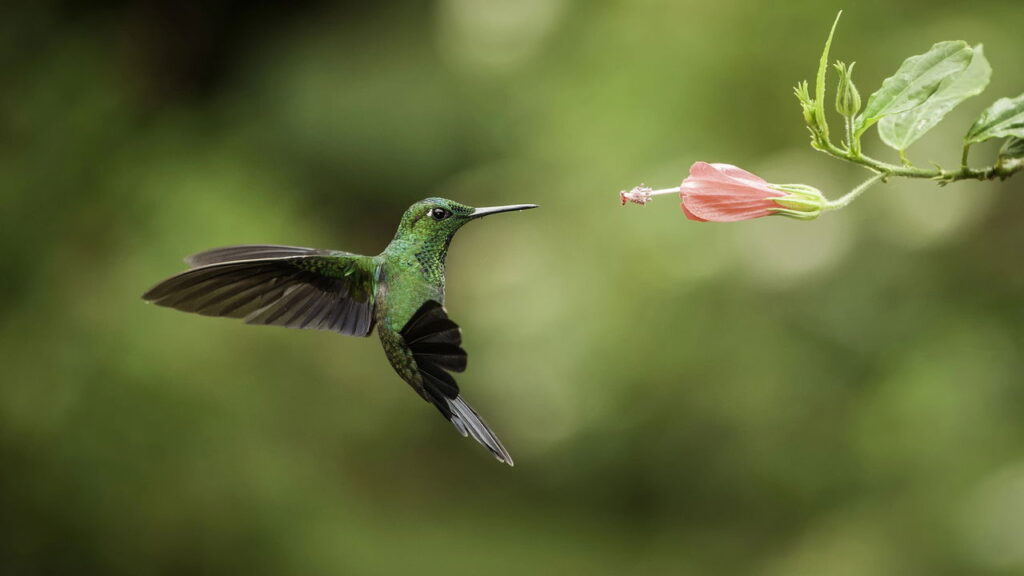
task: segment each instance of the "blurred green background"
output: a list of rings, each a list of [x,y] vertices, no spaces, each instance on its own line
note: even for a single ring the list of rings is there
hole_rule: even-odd
[[[1024,175],[1002,183],[936,185],[899,180],[873,189],[850,208],[809,223],[775,218],[731,225],[689,223],[671,198],[620,209],[616,192],[634,185],[674,186],[695,160],[735,163],[774,181],[811,183],[835,198],[869,174],[812,152],[791,87],[810,77],[839,2],[446,0],[434,2],[326,3],[25,2],[5,5],[0,23],[0,244],[5,265],[0,281],[0,574],[607,574],[920,575],[1024,573]],[[456,431],[391,372],[377,340],[252,326],[148,306],[139,297],[150,285],[184,268],[183,256],[218,245],[269,242],[378,253],[390,239],[405,206],[429,195],[480,205],[536,202],[542,209],[473,224],[458,234],[449,257],[448,309],[462,327],[471,363],[460,384],[517,460],[510,470]],[[915,162],[958,162],[960,136],[990,101],[1024,92],[1024,2],[874,1],[846,5],[832,57],[857,62],[857,81],[865,97],[907,57],[949,38],[983,44],[994,69],[993,83],[910,150]],[[979,166],[994,150],[980,145],[972,154]],[[891,160],[872,133],[870,149]]]

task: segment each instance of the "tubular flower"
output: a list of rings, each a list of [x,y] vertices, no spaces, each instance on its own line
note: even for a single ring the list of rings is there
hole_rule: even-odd
[[[697,221],[730,222],[757,218],[772,215],[783,215],[801,219],[813,219],[819,214],[827,201],[819,191],[811,187],[802,185],[774,185],[757,176],[735,166],[728,164],[697,162],[691,166],[689,176],[684,180],[679,188],[682,209],[687,218]]]
[[[656,196],[671,194],[680,194],[682,211],[688,219],[696,221],[730,222],[757,218],[772,215],[780,215],[806,220],[816,218],[824,209],[834,209],[841,206],[836,203],[830,203],[819,190],[803,184],[771,184],[759,177],[730,164],[697,162],[691,166],[689,175],[679,187],[655,190],[643,185],[619,192],[620,205],[631,203],[645,205]]]

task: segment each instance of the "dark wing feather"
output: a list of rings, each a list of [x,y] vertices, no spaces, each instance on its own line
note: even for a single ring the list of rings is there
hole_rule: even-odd
[[[430,402],[452,423],[463,436],[470,436],[483,445],[500,461],[513,465],[513,460],[498,438],[484,421],[460,395],[459,387],[450,372],[463,372],[467,364],[467,354],[461,347],[461,332],[457,324],[450,320],[442,305],[435,301],[428,301],[417,311],[399,333],[412,355],[422,382],[422,394]]]
[[[184,260],[191,267],[199,267],[217,263],[236,261],[317,255],[331,255],[333,251],[280,245],[237,245],[217,248],[191,255]]]
[[[349,335],[366,336],[371,332],[374,322],[374,259],[344,253],[280,246],[234,246],[201,253],[188,259],[201,265],[165,280],[146,293],[143,298],[156,304],[202,315],[239,318],[248,323],[334,331]],[[276,253],[274,257],[246,258]],[[230,260],[236,256],[248,259]]]

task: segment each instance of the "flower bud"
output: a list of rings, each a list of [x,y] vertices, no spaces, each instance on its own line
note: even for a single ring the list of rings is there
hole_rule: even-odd
[[[855,62],[848,66],[842,62],[836,62],[835,67],[839,75],[839,80],[835,104],[837,112],[843,116],[852,117],[858,113],[861,107],[861,98],[857,89],[852,79],[852,72]]]
[[[806,81],[801,81],[794,89],[794,93],[800,104],[803,117],[807,126],[816,133],[818,132],[817,123],[815,119],[814,108],[815,110],[814,101],[810,98],[808,85]]]

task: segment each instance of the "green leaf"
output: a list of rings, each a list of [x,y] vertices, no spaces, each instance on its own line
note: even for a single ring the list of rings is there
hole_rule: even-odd
[[[998,154],[999,161],[1024,158],[1024,139],[1016,137],[1011,137],[1005,141]]]
[[[982,142],[992,138],[1011,137],[1024,138],[1024,94],[1015,98],[1003,98],[998,100],[983,112],[965,136],[965,144],[973,144]]]
[[[946,41],[935,44],[926,54],[911,57],[905,60],[895,74],[883,81],[881,88],[871,95],[862,114],[858,117],[855,132],[858,137],[872,125],[887,116],[904,112],[920,105],[928,99],[948,76],[961,73],[969,64],[973,55],[972,49],[964,41]]]
[[[1015,137],[1011,137],[1004,142],[998,154],[996,167],[1005,174],[1008,174],[1024,168],[1024,139]]]
[[[814,118],[823,139],[827,142],[829,138],[829,132],[824,108],[825,90],[825,85],[827,66],[831,44],[839,20],[842,14],[842,9],[837,14],[832,26],[819,61],[819,66],[817,71],[815,89],[815,101]]]
[[[992,70],[983,52],[983,48],[980,44],[972,49],[973,54],[968,66],[959,73],[951,74],[940,82],[936,91],[920,105],[904,112],[887,116],[881,119],[878,128],[880,137],[887,145],[902,152],[941,121],[950,111],[966,99],[982,92],[989,83]]]

